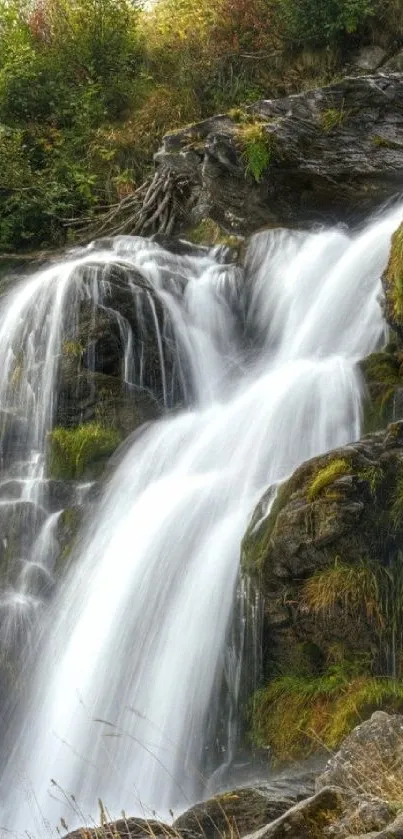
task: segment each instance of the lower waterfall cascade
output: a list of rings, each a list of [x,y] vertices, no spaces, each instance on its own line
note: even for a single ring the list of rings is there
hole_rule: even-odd
[[[240,543],[255,505],[265,490],[286,478],[301,462],[360,437],[364,388],[357,362],[383,343],[387,334],[380,305],[382,272],[388,259],[391,236],[403,217],[403,207],[394,205],[353,233],[339,227],[311,232],[269,230],[251,236],[244,257],[244,270],[223,260],[221,248],[170,251],[156,241],[127,237],[96,243],[15,283],[0,301],[0,420],[3,440],[8,440],[10,416],[18,415],[18,439],[11,456],[3,451],[0,504],[18,505],[29,533],[17,572],[0,595],[0,645],[11,656],[14,646],[24,647],[21,667],[30,675],[21,695],[4,702],[3,724],[6,749],[0,783],[0,835],[52,836],[61,819],[71,828],[96,820],[99,799],[112,816],[178,813],[213,790],[220,766],[232,763],[239,727],[236,710],[242,679],[242,631],[234,627],[234,610],[244,622],[239,575]],[[144,390],[159,404],[160,417],[144,424],[119,449],[101,495],[83,525],[69,568],[59,587],[54,584],[55,527],[64,505],[48,503],[47,440],[56,419],[60,357],[66,344],[76,339],[78,312],[84,309],[91,327],[95,306],[112,324],[122,352],[121,380],[131,391]],[[114,309],[110,291],[114,281],[133,306],[132,322]],[[149,375],[147,357],[150,331],[158,372]],[[75,488],[78,503],[92,488],[83,483]],[[31,588],[38,574],[50,584]],[[95,354],[86,360],[92,370],[96,364]]]

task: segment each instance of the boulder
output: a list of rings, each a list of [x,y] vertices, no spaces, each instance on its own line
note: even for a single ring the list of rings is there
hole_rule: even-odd
[[[402,560],[399,549],[403,523],[399,511],[401,482],[403,474],[403,422],[388,425],[385,431],[366,436],[361,441],[312,459],[298,468],[291,478],[278,488],[274,503],[272,488],[263,496],[254,513],[242,544],[242,565],[265,599],[265,630],[268,638],[265,665],[266,673],[281,667],[281,672],[294,671],[302,656],[309,659],[303,663],[319,671],[335,645],[343,645],[344,651],[353,655],[376,654],[378,644],[372,623],[335,604],[334,619],[321,621],[311,614],[304,597],[307,584],[315,575],[340,563],[344,566],[357,567],[365,559],[376,564],[389,563],[394,554],[398,567]]]
[[[279,798],[274,798],[262,789],[246,788],[236,790],[217,796],[191,808],[183,814],[174,822],[173,826],[181,836],[184,829],[207,839],[219,839],[226,836],[237,836],[242,837],[276,819],[287,811],[294,802],[289,797]]]
[[[403,50],[401,50],[384,63],[383,68],[385,72],[399,73],[403,73]]]
[[[379,46],[375,45],[369,45],[371,46],[362,47],[356,56],[353,63],[358,69],[369,72],[375,71],[385,62],[387,55],[386,50]]]
[[[332,786],[349,791],[355,790],[363,795],[372,796],[388,801],[398,801],[402,793],[403,741],[403,715],[390,716],[382,711],[376,711],[370,719],[357,726],[345,740],[339,750],[329,761],[325,770],[317,779],[316,786],[318,790]]]
[[[325,87],[279,99],[261,100],[241,111],[216,116],[166,136],[156,158],[156,166],[189,183],[189,199],[185,214],[187,226],[208,216],[229,233],[249,234],[266,225],[310,224],[362,216],[401,190],[403,183],[403,74],[380,73],[374,75],[349,77]],[[256,167],[253,157],[260,157],[261,165]]]

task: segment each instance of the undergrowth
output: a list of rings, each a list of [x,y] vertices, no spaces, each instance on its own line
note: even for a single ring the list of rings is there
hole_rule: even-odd
[[[393,679],[356,674],[353,669],[332,667],[325,674],[315,677],[287,675],[276,678],[254,695],[252,717],[252,731],[254,742],[261,746],[270,746],[277,759],[291,759],[308,755],[320,746],[332,749],[336,748],[353,727],[375,710],[380,708],[392,712],[401,712],[403,708],[403,683]]]

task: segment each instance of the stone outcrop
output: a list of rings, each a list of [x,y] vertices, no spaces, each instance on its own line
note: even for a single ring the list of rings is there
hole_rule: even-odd
[[[304,601],[305,584],[317,573],[333,567],[337,561],[354,568],[364,560],[380,564],[389,562],[393,554],[398,558],[403,523],[400,517],[400,496],[403,473],[403,422],[389,425],[385,431],[365,437],[360,441],[316,458],[302,465],[279,489],[271,510],[267,515],[272,489],[264,496],[256,509],[243,542],[243,567],[255,582],[265,599],[266,632],[270,639],[267,666],[274,669],[281,662],[283,669],[291,665],[302,645],[313,657],[312,664],[320,667],[333,644],[341,643],[353,654],[375,651],[376,642],[371,621],[361,621],[357,630],[357,618],[341,607],[332,621],[323,622],[314,619]]]
[[[157,167],[174,173],[189,184],[184,226],[197,223],[203,218],[210,217],[229,232],[250,233],[265,225],[305,224],[349,218],[364,214],[401,190],[403,185],[403,73],[380,72],[374,75],[346,78],[329,86],[276,100],[261,100],[240,112],[220,115],[167,135],[156,157]],[[249,164],[255,152],[260,154],[260,171]],[[252,124],[262,130],[259,135],[247,131]],[[253,147],[254,137],[258,139],[259,147]]]

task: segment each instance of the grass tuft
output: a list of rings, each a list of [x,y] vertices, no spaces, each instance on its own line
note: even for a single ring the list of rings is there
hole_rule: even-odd
[[[96,423],[87,423],[72,429],[57,427],[49,434],[50,450],[50,474],[57,479],[80,479],[89,464],[112,454],[122,440],[118,430],[104,427]]]
[[[346,458],[336,458],[320,469],[313,477],[309,485],[307,493],[308,500],[312,502],[317,499],[320,495],[325,494],[329,486],[336,480],[344,475],[351,473],[351,464]]]

